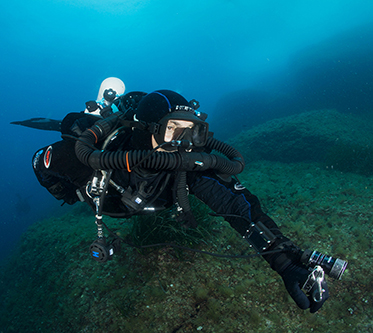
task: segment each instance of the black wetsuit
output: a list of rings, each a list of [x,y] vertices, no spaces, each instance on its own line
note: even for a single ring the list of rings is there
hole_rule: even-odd
[[[260,221],[269,227],[276,234],[280,234],[276,225],[261,209],[258,199],[232,177],[224,181],[211,170],[202,172],[187,172],[187,184],[190,192],[206,204],[215,212],[222,215],[237,215],[242,217],[226,217],[226,219],[241,235],[245,234],[250,225],[249,221],[255,222]],[[33,168],[41,185],[47,188],[49,192],[59,200],[63,200],[69,204],[73,204],[78,201],[77,190],[88,204],[94,209],[95,205],[86,192],[87,185],[92,178],[94,170],[80,162],[76,156],[74,148],[76,141],[71,138],[66,138],[36,152],[33,158]],[[178,173],[170,171],[162,171],[154,173],[149,170],[141,170],[129,172],[125,170],[114,170],[111,179],[116,184],[130,194],[143,191],[147,196],[141,211],[132,209],[123,202],[121,193],[113,186],[109,186],[108,193],[105,197],[103,213],[113,217],[122,217],[162,210],[171,206],[175,203],[175,181]],[[67,115],[62,124],[62,133],[77,136],[70,128],[78,126],[82,130],[89,127],[99,118],[81,113]],[[108,149],[117,149],[128,150],[129,138],[125,135]]]

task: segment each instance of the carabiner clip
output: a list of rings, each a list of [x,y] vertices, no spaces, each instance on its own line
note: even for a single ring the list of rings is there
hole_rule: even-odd
[[[317,265],[309,275],[307,279],[302,288],[303,289],[308,293],[313,289],[314,289],[311,295],[314,301],[317,302],[321,302],[323,298],[323,294],[326,290],[322,288],[322,283],[324,280],[324,271],[321,266]]]

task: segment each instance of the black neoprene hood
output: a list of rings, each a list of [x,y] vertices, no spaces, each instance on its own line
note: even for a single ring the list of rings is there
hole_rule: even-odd
[[[196,121],[201,120],[193,114],[193,110],[190,106],[188,101],[184,97],[177,93],[173,91],[169,90],[159,90],[148,94],[140,102],[136,112],[136,119],[150,123],[154,122],[155,123],[159,122],[163,117],[172,112],[177,111],[176,108],[182,106],[190,108],[190,112],[185,112],[185,120]]]
[[[191,107],[189,102],[182,95],[170,90],[159,90],[148,94],[141,100],[134,116],[134,120],[142,121],[148,124],[146,131],[134,131],[132,141],[133,146],[138,149],[149,149],[149,145],[151,141],[151,135],[154,135],[155,142],[159,145],[164,144],[165,132],[167,126],[168,120],[180,120],[193,122],[195,125],[192,132],[190,131],[189,135],[184,134],[184,140],[188,138],[191,143],[196,146],[203,146],[207,139],[208,133],[208,124],[198,117],[195,110]],[[175,149],[172,147],[163,147],[163,149]]]

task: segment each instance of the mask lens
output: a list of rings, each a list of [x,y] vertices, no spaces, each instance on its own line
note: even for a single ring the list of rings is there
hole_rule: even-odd
[[[173,134],[172,140],[176,140],[184,138],[183,137],[183,133],[185,132],[186,128],[180,127],[181,128],[176,128]]]
[[[187,140],[191,142],[194,146],[199,147],[204,146],[206,142],[208,132],[208,128],[206,123],[201,122],[196,124],[192,121],[188,121],[176,120],[172,119],[168,121],[165,130],[164,138],[164,142],[169,142],[173,140]]]
[[[189,121],[178,120],[170,119],[170,121],[169,119],[165,128],[164,140],[165,142],[169,142],[173,140],[177,140],[181,138],[185,129],[190,128],[194,126],[193,122]]]
[[[207,126],[203,123],[198,123],[200,124],[196,124],[192,129],[192,142],[194,146],[199,147],[204,146],[206,143],[208,131]]]

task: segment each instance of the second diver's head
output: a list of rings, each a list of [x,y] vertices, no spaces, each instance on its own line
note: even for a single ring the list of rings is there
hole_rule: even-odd
[[[202,147],[206,142],[208,134],[208,124],[204,121],[205,117],[190,106],[190,104],[182,95],[170,90],[159,90],[148,94],[140,102],[136,112],[135,119],[147,123],[147,134],[145,139],[149,144],[149,136],[153,147],[161,145],[163,149],[170,151],[175,149],[171,144],[167,146],[167,143],[176,140],[187,140],[191,143],[191,147]]]

